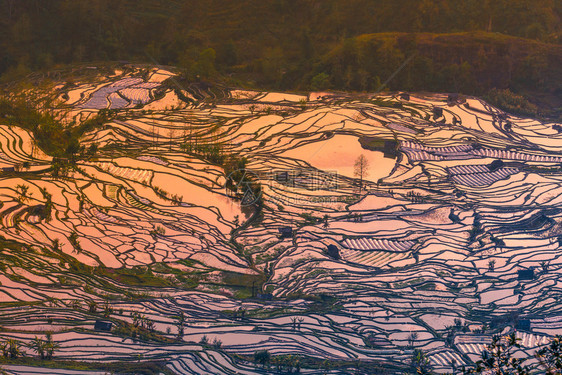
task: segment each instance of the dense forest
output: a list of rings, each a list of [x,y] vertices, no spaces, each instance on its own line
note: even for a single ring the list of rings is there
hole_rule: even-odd
[[[561,108],[562,86],[562,2],[553,0],[299,0],[186,0],[93,0],[85,1],[63,0],[1,0],[0,28],[4,34],[0,41],[0,73],[4,82],[15,80],[32,71],[54,69],[59,65],[105,61],[122,61],[179,66],[190,79],[220,80],[235,84],[283,90],[325,90],[375,91],[383,88],[383,83],[405,62],[404,68],[384,87],[393,90],[458,91],[463,93],[494,96],[506,92],[509,100],[517,100],[517,93],[552,111]]]

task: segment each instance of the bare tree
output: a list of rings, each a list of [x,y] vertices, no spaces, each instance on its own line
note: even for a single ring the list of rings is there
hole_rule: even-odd
[[[368,175],[369,162],[367,158],[362,153],[356,160],[354,166],[354,176],[359,178],[360,180],[360,191],[362,190],[363,186],[363,181]]]

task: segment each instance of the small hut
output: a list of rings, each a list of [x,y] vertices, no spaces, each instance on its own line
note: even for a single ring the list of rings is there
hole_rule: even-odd
[[[107,331],[107,332],[111,331],[112,325],[112,323],[99,320],[96,320],[94,325],[94,329],[97,331]]]
[[[328,245],[326,252],[328,256],[335,260],[339,260],[340,258],[339,250],[337,246],[332,244]]]
[[[293,236],[293,229],[290,227],[280,227],[282,228],[278,228],[278,230],[280,234],[280,238],[283,239],[288,238],[292,238]]]
[[[534,270],[533,268],[529,268],[529,269],[518,270],[518,280],[533,280],[534,278]]]

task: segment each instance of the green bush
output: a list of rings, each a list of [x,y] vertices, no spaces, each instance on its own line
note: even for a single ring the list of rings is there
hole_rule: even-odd
[[[522,96],[514,93],[508,89],[492,89],[485,95],[484,99],[487,100],[490,104],[494,105],[503,110],[518,115],[535,116],[538,114],[538,110],[537,106],[531,103]]]

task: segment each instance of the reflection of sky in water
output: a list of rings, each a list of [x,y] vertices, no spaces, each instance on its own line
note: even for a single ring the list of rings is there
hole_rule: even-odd
[[[320,169],[330,171],[334,171],[341,175],[349,177],[354,177],[354,164],[358,157],[362,154],[368,159],[368,180],[376,181],[380,178],[388,176],[394,167],[396,160],[384,157],[382,152],[366,150],[361,147],[357,136],[349,135],[336,135],[330,139],[309,144],[286,151],[280,155],[303,160]]]

